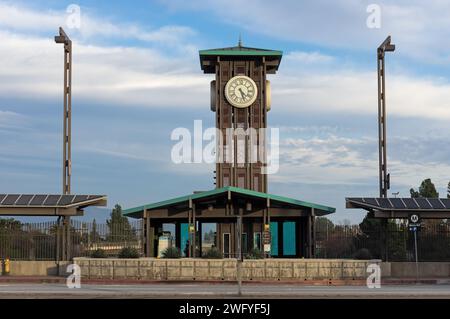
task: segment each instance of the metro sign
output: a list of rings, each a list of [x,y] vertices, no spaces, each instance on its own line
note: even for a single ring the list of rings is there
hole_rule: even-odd
[[[413,213],[409,215],[408,220],[408,227],[410,231],[415,232],[421,229],[421,224],[420,215],[416,213]]]

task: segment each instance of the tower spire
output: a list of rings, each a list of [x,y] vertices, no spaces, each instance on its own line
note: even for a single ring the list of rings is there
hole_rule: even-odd
[[[242,40],[241,33],[239,34],[238,47],[242,47]]]

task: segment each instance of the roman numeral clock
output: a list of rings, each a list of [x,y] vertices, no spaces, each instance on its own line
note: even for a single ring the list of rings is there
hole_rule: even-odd
[[[281,51],[244,47],[239,43],[237,47],[232,47],[200,51],[201,69],[208,74],[215,74],[215,79],[211,83],[211,110],[216,114],[216,126],[225,138],[226,128],[243,129],[253,128],[257,130],[267,127],[267,114],[271,106],[271,94],[270,83],[266,78],[267,74],[275,74],[278,69],[282,56]],[[216,187],[234,186],[267,193],[267,175],[260,173],[265,161],[259,157],[257,161],[250,161],[249,154],[240,154],[236,148],[239,143],[243,143],[247,146],[251,137],[247,136],[242,138],[234,137],[234,144],[225,142],[225,151],[220,156],[216,165]],[[265,141],[258,139],[258,147],[262,147]]]

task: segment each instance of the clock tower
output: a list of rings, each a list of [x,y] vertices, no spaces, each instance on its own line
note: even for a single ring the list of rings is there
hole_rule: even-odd
[[[263,173],[263,168],[267,161],[266,148],[265,128],[267,128],[267,114],[271,106],[271,96],[270,83],[267,79],[267,74],[275,74],[278,69],[282,56],[282,51],[244,47],[239,40],[238,46],[225,48],[205,50],[200,50],[200,57],[201,69],[206,73],[215,75],[215,79],[211,83],[211,109],[215,114],[216,127],[222,134],[222,147],[218,145],[216,157],[217,161],[215,175],[217,188],[232,186],[263,192],[267,192],[267,175]],[[257,152],[252,152],[252,145],[256,146]],[[256,136],[250,132],[257,132]]]

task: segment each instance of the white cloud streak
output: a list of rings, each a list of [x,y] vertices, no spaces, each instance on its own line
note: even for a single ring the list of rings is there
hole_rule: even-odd
[[[270,177],[271,181],[278,183],[306,183],[327,185],[331,184],[350,185],[366,185],[375,184],[378,178],[378,143],[376,138],[367,136],[357,137],[347,137],[333,133],[318,137],[298,137],[284,139],[280,147],[280,172]],[[395,153],[391,152],[388,157],[389,170],[391,174],[393,187],[409,188],[420,183],[423,179],[431,177],[439,186],[446,186],[450,178],[450,165],[447,160],[450,156],[450,151],[442,147],[447,144],[445,138],[432,136],[415,139],[408,139],[393,135],[390,139],[389,148],[395,149]],[[302,134],[304,130],[299,129],[293,130]]]

